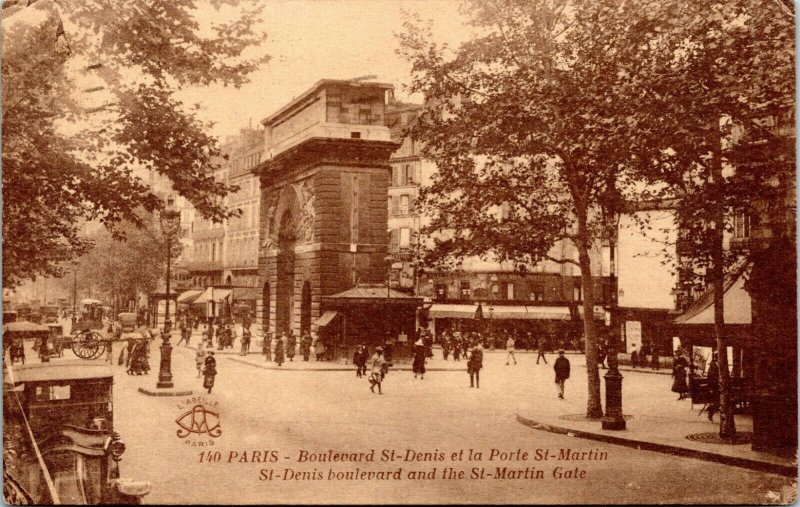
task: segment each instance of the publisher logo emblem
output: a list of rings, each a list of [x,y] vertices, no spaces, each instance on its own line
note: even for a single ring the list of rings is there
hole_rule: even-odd
[[[200,435],[207,434],[211,437],[215,438],[221,435],[220,421],[218,412],[211,411],[201,404],[196,404],[189,410],[178,417],[175,421],[179,427],[176,434],[180,438],[184,438],[193,433]]]

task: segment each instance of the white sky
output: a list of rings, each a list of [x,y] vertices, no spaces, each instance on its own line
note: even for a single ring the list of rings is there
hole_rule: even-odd
[[[398,43],[394,34],[402,30],[401,10],[418,12],[423,19],[432,19],[437,40],[456,45],[465,37],[466,29],[458,12],[459,0],[266,0],[265,29],[269,37],[265,47],[273,59],[250,77],[252,82],[239,89],[219,87],[186,90],[182,97],[187,103],[200,103],[200,118],[216,122],[212,132],[219,136],[234,134],[251,120],[254,127],[264,118],[323,78],[344,79],[376,74],[374,81],[394,83],[396,96],[401,99],[421,101],[421,97],[410,97],[401,85],[409,83],[410,64],[395,53]]]

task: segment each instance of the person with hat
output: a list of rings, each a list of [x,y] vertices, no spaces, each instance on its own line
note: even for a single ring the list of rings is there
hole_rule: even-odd
[[[366,370],[367,354],[366,347],[362,344],[357,347],[357,348],[353,356],[353,363],[356,367],[357,379],[365,375]]]
[[[207,389],[210,394],[215,382],[215,377],[217,373],[216,366],[216,361],[214,357],[214,350],[208,349],[206,358],[205,358],[203,371],[204,375],[204,380],[203,387]]]
[[[674,379],[671,390],[679,395],[678,400],[684,400],[689,392],[688,382],[687,384],[686,376],[688,365],[688,361],[681,354],[680,350],[675,350],[673,364],[673,373],[672,375]]]
[[[517,362],[515,355],[515,341],[514,337],[509,334],[506,342],[507,354],[507,360],[506,365],[509,365],[509,362],[512,358],[516,366]]]
[[[537,346],[538,350],[536,364],[539,364],[539,359],[543,360],[546,365],[547,361],[545,353],[547,349],[546,340],[544,336],[539,337]]]
[[[371,374],[369,380],[371,386],[370,388],[373,393],[376,384],[378,388],[378,394],[382,394],[381,384],[385,374],[385,361],[383,357],[383,348],[379,346],[380,347],[376,347],[375,352],[371,360]]]
[[[570,377],[570,361],[564,356],[565,352],[562,348],[558,352],[558,357],[554,363],[555,378],[555,382],[557,386],[558,396],[560,399],[564,399],[565,381]]]
[[[206,341],[202,338],[196,350],[196,360],[197,378],[200,378],[202,374],[206,353]]]
[[[483,350],[481,343],[478,341],[470,353],[467,363],[467,368],[470,378],[470,388],[474,387],[479,389],[479,373],[482,368]]]
[[[420,338],[414,343],[412,369],[414,373],[414,378],[417,378],[417,375],[420,375],[420,379],[424,379],[425,367],[425,362],[427,354],[427,349],[422,338]]]

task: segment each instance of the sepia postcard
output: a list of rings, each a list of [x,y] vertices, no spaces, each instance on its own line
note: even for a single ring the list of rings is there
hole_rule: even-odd
[[[2,0],[3,499],[8,505],[99,504],[246,505],[283,504],[794,504],[798,488],[795,4],[785,0]]]

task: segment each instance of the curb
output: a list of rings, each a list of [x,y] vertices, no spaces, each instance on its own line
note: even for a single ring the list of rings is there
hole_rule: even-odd
[[[731,466],[775,474],[793,478],[798,476],[798,470],[796,466],[782,465],[755,460],[718,454],[710,452],[691,449],[670,445],[631,439],[609,435],[571,429],[538,422],[524,417],[517,413],[516,418],[520,424],[538,430],[623,446],[639,450],[643,450],[719,463]]]
[[[255,364],[249,361],[235,357],[229,357],[226,359],[254,367],[264,369],[280,371],[318,371],[322,372],[339,371],[345,371],[350,372],[354,371],[354,365],[340,366],[336,366],[313,368],[284,368],[275,366],[273,362],[261,364]],[[466,372],[466,364],[464,369],[430,368],[426,367],[426,372]],[[413,371],[411,366],[392,366],[389,371]]]

